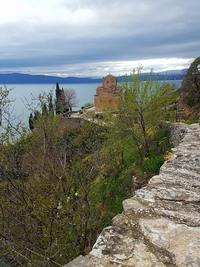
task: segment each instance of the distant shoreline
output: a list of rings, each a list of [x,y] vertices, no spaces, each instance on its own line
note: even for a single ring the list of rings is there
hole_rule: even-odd
[[[100,83],[102,80],[102,78],[82,77],[61,77],[42,75],[36,75],[17,73],[11,73],[7,74],[0,74],[0,84],[5,84],[3,85],[12,84],[53,84],[57,83],[66,84],[91,84]],[[179,71],[172,71],[157,73],[144,73],[140,74],[141,80],[149,80],[150,78],[153,80],[167,81],[178,80],[182,80],[184,76],[186,71],[185,70],[181,70]],[[120,82],[129,77],[127,76],[118,76],[116,81]]]
[[[0,80],[0,85],[9,85],[16,84],[20,85],[21,84],[25,85],[32,84],[45,84],[49,85],[56,84],[57,82],[61,84],[94,84],[101,83],[102,78],[98,80],[94,81],[79,81],[75,82],[71,81],[36,81],[31,82],[29,81],[5,81]],[[175,77],[177,78],[171,77],[167,78],[159,77],[151,78],[152,80],[157,81],[179,81],[183,80],[183,79],[182,75],[181,77]],[[124,78],[122,80],[121,76],[118,80],[118,82],[122,82]],[[143,81],[148,81],[148,79],[146,79],[142,78]]]

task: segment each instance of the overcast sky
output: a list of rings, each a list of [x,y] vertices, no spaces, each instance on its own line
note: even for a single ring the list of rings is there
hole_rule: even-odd
[[[187,67],[193,58],[200,55],[200,0],[106,0],[0,0],[0,72],[11,71],[49,74],[71,76],[101,76],[107,73],[120,74],[127,73],[136,67],[142,65],[145,71],[152,68],[156,71],[160,70],[179,69]]]

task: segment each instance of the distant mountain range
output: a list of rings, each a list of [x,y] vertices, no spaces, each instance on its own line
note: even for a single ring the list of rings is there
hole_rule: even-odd
[[[72,84],[93,83],[100,83],[102,79],[101,78],[81,77],[83,78],[73,77],[62,77],[43,75],[35,75],[20,73],[0,73],[0,84],[54,84],[58,82],[58,83],[65,84]],[[142,80],[146,80],[150,77],[152,78],[150,79],[167,80],[182,80],[187,71],[188,70],[185,69],[181,70],[174,70],[156,73],[143,73],[141,74],[141,78]],[[117,78],[119,82],[123,80],[125,76],[119,76]]]

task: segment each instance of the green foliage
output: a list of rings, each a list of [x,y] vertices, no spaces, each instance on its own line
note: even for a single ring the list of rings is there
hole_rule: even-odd
[[[164,156],[166,152],[171,150],[171,145],[169,141],[170,138],[168,130],[162,128],[158,128],[154,136],[153,140],[151,140],[150,150],[148,154],[145,157],[142,165],[141,166],[141,170],[148,176],[146,177],[150,177],[154,175],[159,173],[160,168],[164,162]]]
[[[1,144],[0,155],[0,174],[5,179],[0,185],[0,235],[5,236],[10,256],[15,256],[15,261],[25,267],[29,262],[33,266],[61,266],[81,254],[85,254],[89,252],[102,228],[110,224],[113,217],[122,211],[122,201],[132,195],[133,191],[147,182],[150,176],[156,174],[164,160],[164,153],[170,150],[169,133],[158,126],[163,119],[173,117],[173,112],[169,108],[174,98],[174,91],[167,85],[153,85],[152,80],[145,83],[139,81],[137,77],[133,76],[133,82],[122,85],[122,102],[120,110],[114,114],[102,114],[101,119],[95,118],[99,123],[84,122],[80,127],[73,127],[68,120],[61,116],[53,116],[52,111],[52,98],[40,98],[40,112],[35,114],[34,131],[30,132],[24,131],[20,138],[14,143]],[[133,184],[133,176],[138,177],[138,184]],[[57,86],[57,91],[61,89]]]
[[[61,91],[60,87],[58,83],[56,83],[56,104],[55,102],[56,108],[56,114],[61,114],[62,112],[63,107],[62,106],[62,99],[61,101],[62,95],[62,89]]]
[[[31,109],[34,110],[30,113],[29,118],[29,129],[32,131],[34,129],[37,122],[39,118],[44,117],[42,118],[46,118],[49,116],[54,116],[55,114],[55,106],[53,102],[53,99],[52,92],[51,92],[47,94],[46,93],[40,94],[38,97],[38,103],[37,107]]]
[[[156,132],[156,128],[161,121],[167,120],[171,120],[175,117],[175,113],[171,107],[175,103],[176,99],[176,93],[173,86],[169,84],[156,82],[151,80],[143,82],[139,80],[139,75],[133,74],[131,82],[125,82],[121,87],[122,92],[121,107],[116,121],[118,125],[117,128],[120,128],[130,132],[130,136],[132,136],[133,142],[137,148],[141,162],[142,162],[145,156],[150,152],[151,140],[154,136]]]
[[[56,85],[56,95],[55,104],[56,114],[58,115],[62,114],[63,115],[70,116],[72,112],[73,107],[76,106],[76,94],[74,90],[72,89],[60,89],[58,82]]]
[[[164,162],[164,160],[163,155],[152,155],[147,158],[145,158],[143,163],[142,168],[143,172],[148,174],[149,175],[159,174],[158,173],[161,166]]]

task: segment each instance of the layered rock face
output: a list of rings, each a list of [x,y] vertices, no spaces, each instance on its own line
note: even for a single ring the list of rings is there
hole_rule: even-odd
[[[80,256],[70,263],[65,267],[109,267],[113,266],[130,267],[170,267],[174,266],[181,267],[196,267],[200,266],[200,126],[197,124],[186,126],[177,124],[172,130],[174,131],[172,136],[177,135],[177,138],[172,139],[175,145],[173,158],[165,162],[160,171],[159,175],[152,177],[147,186],[141,189],[136,191],[133,197],[124,201],[123,206],[124,210],[122,214],[116,216],[113,220],[112,226],[105,228],[97,240],[90,254],[85,257]],[[182,137],[182,139],[178,145],[177,144]]]

